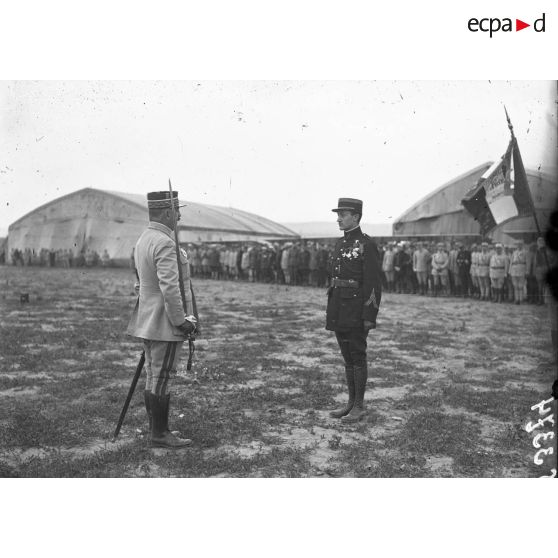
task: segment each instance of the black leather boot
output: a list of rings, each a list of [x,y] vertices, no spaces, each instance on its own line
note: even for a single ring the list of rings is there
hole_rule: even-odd
[[[148,390],[144,390],[144,398],[146,410],[148,416],[149,424],[149,432],[151,432],[153,419],[152,417],[150,391]],[[165,403],[165,411],[168,417],[169,407],[170,393],[164,397],[166,398]],[[177,435],[179,431],[173,431],[173,434]]]
[[[367,376],[368,376],[366,363],[365,365],[355,365],[354,368],[355,394],[355,401],[351,410],[347,415],[342,417],[342,422],[347,423],[354,423],[359,421],[367,415],[364,406],[364,396],[366,388]]]
[[[349,395],[349,399],[347,405],[341,408],[334,410],[330,412],[330,416],[337,419],[341,418],[349,414],[349,413],[353,407],[355,399],[355,384],[354,367],[351,365],[346,365],[345,368],[346,378]]]
[[[164,396],[165,398],[165,411],[167,418],[167,430],[168,432],[172,432],[173,435],[178,436],[181,434],[178,430],[173,430],[171,431],[168,426],[168,419],[170,408],[170,394],[168,394]]]
[[[170,395],[157,396],[157,395],[150,393],[150,400],[152,415],[151,445],[154,447],[160,447],[174,449],[190,446],[193,440],[179,438],[169,431],[168,426],[168,415]]]

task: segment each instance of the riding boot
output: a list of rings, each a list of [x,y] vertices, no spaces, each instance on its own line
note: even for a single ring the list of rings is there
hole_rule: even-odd
[[[355,394],[355,400],[352,408],[348,415],[341,418],[342,422],[347,423],[354,423],[359,421],[367,415],[364,406],[364,396],[366,388],[367,376],[368,376],[366,363],[363,365],[355,365],[354,368]]]
[[[181,433],[177,430],[175,430],[171,431],[168,426],[168,421],[170,402],[170,394],[166,394],[164,403],[165,403],[165,413],[167,417],[167,430],[168,432],[172,432],[173,435],[177,436]]]
[[[151,445],[154,447],[160,447],[172,449],[185,447],[191,445],[192,440],[188,439],[181,439],[170,432],[168,428],[168,416],[170,395],[158,396],[152,393],[150,394],[152,415],[153,418],[151,436]]]
[[[330,416],[337,419],[341,418],[349,414],[349,413],[353,407],[355,399],[355,384],[354,365],[345,365],[345,369],[347,385],[349,394],[349,399],[347,405],[338,409],[334,410],[330,412]]]

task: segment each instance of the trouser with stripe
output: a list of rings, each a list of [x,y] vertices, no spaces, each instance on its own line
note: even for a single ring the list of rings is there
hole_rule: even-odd
[[[145,358],[145,366],[147,374],[145,389],[159,396],[165,395],[169,393],[169,386],[171,378],[176,375],[176,367],[182,351],[183,341],[164,341],[144,340]]]

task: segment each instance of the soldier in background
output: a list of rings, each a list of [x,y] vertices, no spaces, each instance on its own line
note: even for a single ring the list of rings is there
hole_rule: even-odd
[[[469,297],[470,276],[471,260],[471,252],[461,243],[457,243],[458,251],[456,259],[457,269],[457,275],[459,279],[459,284],[457,296]]]
[[[422,295],[427,295],[428,264],[430,253],[424,246],[423,242],[417,242],[417,248],[413,254],[413,271],[416,275],[418,284],[419,294]]]
[[[395,281],[396,285],[396,293],[407,293],[409,288],[409,274],[412,270],[412,263],[410,254],[406,251],[406,246],[404,242],[400,242],[397,247],[397,251],[394,258]]]
[[[417,294],[419,290],[418,285],[418,279],[416,274],[414,270],[413,261],[413,255],[416,250],[416,243],[412,242],[407,242],[405,246],[405,250],[409,256],[409,261],[408,265],[407,278],[409,289],[412,294]]]
[[[230,264],[231,268],[231,272],[233,280],[236,281],[239,279],[240,271],[240,267],[239,263],[241,259],[241,255],[242,253],[240,245],[235,245],[231,251],[231,259]]]
[[[536,245],[536,251],[533,260],[533,272],[537,285],[537,304],[541,305],[544,304],[547,287],[545,281],[546,274],[548,273],[549,266],[551,259],[551,254],[546,248],[544,238],[538,237]]]
[[[330,413],[332,417],[347,422],[357,422],[365,416],[364,399],[368,374],[367,363],[367,337],[370,329],[374,329],[381,299],[381,264],[377,247],[373,240],[362,232],[359,225],[362,214],[362,201],[350,198],[339,198],[338,207],[332,210],[338,214],[337,222],[344,235],[335,245],[330,272],[331,284],[328,290],[328,299],[326,315],[326,330],[334,331],[343,357],[349,397],[347,405]]]
[[[387,292],[394,292],[395,288],[395,272],[394,265],[395,255],[394,244],[389,242],[383,255],[382,270],[385,276],[387,287]]]
[[[480,291],[480,300],[490,300],[490,280],[489,273],[490,259],[491,255],[489,251],[489,245],[486,241],[481,244],[481,251],[477,257],[477,273]]]
[[[453,241],[450,246],[450,250],[448,256],[449,260],[448,267],[449,289],[451,294],[454,295],[456,294],[459,286],[459,282],[457,262],[457,257],[458,249],[456,244]]]
[[[304,240],[300,245],[300,249],[297,255],[298,280],[298,284],[303,285],[308,285],[309,266],[310,255],[305,244]]]
[[[514,302],[514,291],[513,287],[512,280],[509,274],[509,265],[508,268],[508,273],[504,281],[503,293],[503,297],[505,301],[510,302]],[[504,246],[504,254],[507,256],[508,262],[511,262],[511,257],[513,253],[513,249],[508,246]]]
[[[257,279],[257,273],[259,261],[259,250],[257,246],[251,246],[248,251],[248,280],[251,282],[255,282]]]
[[[289,285],[291,284],[290,253],[292,246],[288,243],[284,245],[281,256],[281,264],[280,264],[285,284]]]
[[[308,284],[313,287],[316,287],[318,283],[317,271],[318,265],[318,251],[317,247],[314,243],[310,242],[308,245],[309,259],[308,263],[309,275]]]
[[[106,248],[105,248],[101,256],[101,261],[102,267],[108,267],[110,262],[110,256]]]
[[[327,280],[327,268],[329,256],[329,252],[326,246],[322,244],[318,244],[317,265],[317,287],[321,288],[326,286]]]
[[[521,239],[516,242],[516,248],[513,253],[511,259],[509,271],[513,287],[515,304],[519,305],[525,298],[525,290],[527,270],[526,261],[527,260],[523,240]]]
[[[449,283],[448,274],[449,257],[444,248],[444,244],[440,242],[437,245],[437,251],[432,257],[432,274],[434,278],[434,296],[437,296],[440,291],[443,296],[447,296]]]
[[[298,276],[298,256],[299,248],[297,244],[293,244],[289,251],[289,267],[290,285],[297,285],[299,277]]]
[[[191,272],[193,276],[199,277],[201,274],[201,252],[199,247],[194,246],[191,251]]]
[[[491,255],[489,266],[489,274],[492,290],[492,302],[503,302],[503,295],[502,290],[504,285],[504,281],[508,273],[509,265],[509,261],[505,253],[503,253],[503,246],[500,242],[495,245],[495,253]]]
[[[479,275],[479,259],[481,252],[481,245],[474,244],[474,249],[472,253],[471,277],[474,285],[475,298],[481,300],[481,281]]]
[[[537,295],[537,286],[536,281],[534,275],[534,261],[536,249],[536,243],[531,243],[526,248],[526,301],[529,303],[536,303]]]

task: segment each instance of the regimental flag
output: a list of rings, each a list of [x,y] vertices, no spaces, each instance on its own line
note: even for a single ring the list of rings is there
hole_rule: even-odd
[[[480,178],[475,188],[467,194],[462,203],[468,212],[479,222],[482,235],[486,234],[496,226],[515,217],[534,214],[534,208],[525,171],[516,138],[512,136],[506,152],[499,161],[495,162]]]

